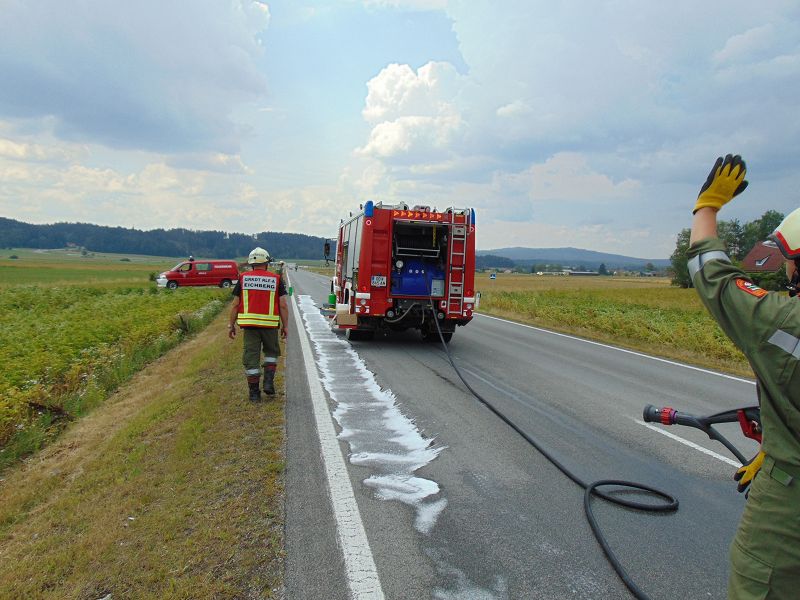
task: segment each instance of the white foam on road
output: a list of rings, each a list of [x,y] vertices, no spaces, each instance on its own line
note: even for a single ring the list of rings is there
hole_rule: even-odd
[[[376,497],[385,500],[396,500],[413,507],[416,513],[415,528],[426,535],[433,529],[438,516],[446,506],[446,499],[435,497],[440,494],[439,485],[434,481],[416,476],[415,472],[435,459],[444,448],[433,446],[434,440],[423,436],[412,420],[402,414],[391,390],[381,388],[373,374],[348,342],[331,331],[328,319],[321,314],[317,306],[310,297],[300,295],[297,300],[310,339],[315,348],[322,385],[336,404],[332,415],[341,428],[338,438],[346,441],[350,447],[349,459],[352,464],[368,468],[373,472],[363,483],[373,490]]]
[[[315,371],[309,367],[314,364],[314,357],[308,340],[301,330],[299,337],[304,362],[308,367],[306,373],[328,486],[340,545],[345,565],[345,576],[353,600],[383,600],[384,596],[376,567],[350,481],[347,468],[341,453],[323,389]],[[291,302],[294,318],[300,323],[296,302]]]
[[[442,499],[422,505],[418,508],[415,526],[419,531],[426,534],[430,532],[435,524],[438,517],[447,505],[447,500],[443,497]]]

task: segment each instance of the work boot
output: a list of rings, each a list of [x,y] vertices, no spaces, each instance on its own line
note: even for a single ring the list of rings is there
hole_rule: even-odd
[[[248,382],[249,388],[249,400],[253,402],[259,402],[261,399],[258,380],[254,382]]]
[[[275,394],[274,380],[275,370],[271,370],[267,368],[264,371],[263,392],[267,395],[271,396]]]

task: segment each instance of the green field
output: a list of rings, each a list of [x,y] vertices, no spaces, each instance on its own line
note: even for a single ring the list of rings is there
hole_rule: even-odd
[[[198,330],[221,310],[231,293],[217,288],[188,288],[174,291],[158,290],[148,275],[175,264],[176,260],[112,255],[74,256],[68,251],[6,251],[20,258],[0,260],[0,362],[3,366],[0,376],[0,467],[37,448],[65,422],[72,420],[104,399],[110,391],[144,365],[178,343],[185,335]]]
[[[154,285],[149,279],[151,275],[170,269],[183,259],[178,258],[92,253],[85,255],[74,249],[40,250],[22,249],[0,249],[0,288],[28,284],[58,285],[121,286],[139,285],[143,286]]]

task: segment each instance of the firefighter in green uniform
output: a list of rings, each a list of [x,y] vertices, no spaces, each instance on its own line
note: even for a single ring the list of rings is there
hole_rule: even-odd
[[[763,433],[762,447],[758,454],[734,475],[740,493],[750,487],[749,496],[730,552],[731,568],[727,597],[734,600],[800,599],[800,302],[779,293],[766,291],[753,284],[746,274],[730,261],[716,231],[717,211],[747,186],[745,164],[741,157],[728,155],[717,160],[700,192],[695,209],[688,257],[691,278],[702,301],[724,331],[748,359],[756,375]],[[795,286],[800,279],[800,212],[799,208],[789,215],[770,237],[785,257],[787,274]]]

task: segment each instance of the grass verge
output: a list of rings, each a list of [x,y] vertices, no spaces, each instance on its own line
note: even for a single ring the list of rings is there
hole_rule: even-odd
[[[273,402],[255,405],[248,403],[240,364],[241,340],[227,340],[224,313],[206,330],[171,351],[138,374],[94,412],[69,426],[62,436],[39,453],[6,472],[0,482],[0,597],[5,598],[145,598],[282,598],[283,377],[280,369],[277,379],[279,394]]]

